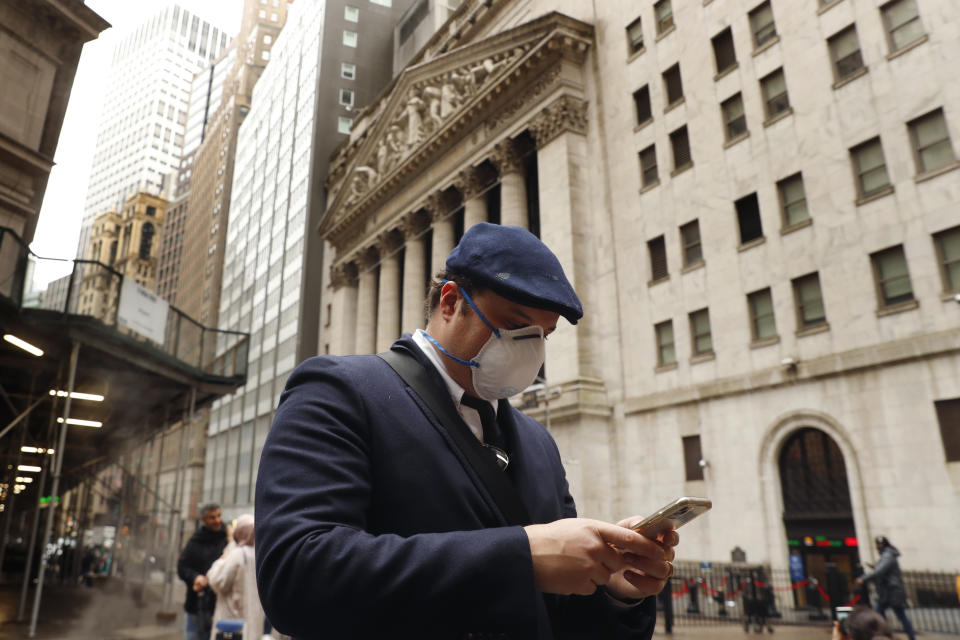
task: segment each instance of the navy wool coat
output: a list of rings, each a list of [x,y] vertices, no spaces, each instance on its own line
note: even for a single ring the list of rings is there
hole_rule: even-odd
[[[535,589],[529,542],[522,527],[508,525],[481,481],[432,412],[382,359],[375,356],[323,357],[306,360],[289,377],[262,453],[256,489],[256,559],[259,594],[269,620],[281,632],[299,638],[460,638],[469,633],[503,634],[517,640],[560,638],[651,638],[655,620],[654,597],[627,611],[616,608],[602,589],[588,597],[545,595]],[[502,400],[497,411],[510,457],[509,474],[535,524],[577,515],[556,445],[546,429]],[[441,377],[407,335],[391,348],[408,352],[425,365],[446,393]]]

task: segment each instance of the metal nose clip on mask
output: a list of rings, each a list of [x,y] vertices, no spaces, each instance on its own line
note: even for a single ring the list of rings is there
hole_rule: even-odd
[[[532,384],[544,361],[545,355],[545,341],[542,327],[535,325],[512,330],[495,328],[478,308],[467,293],[460,287],[462,296],[492,332],[473,360],[468,361],[452,355],[431,336],[424,334],[443,354],[460,363],[471,367],[474,389],[479,397],[491,401],[516,395]]]

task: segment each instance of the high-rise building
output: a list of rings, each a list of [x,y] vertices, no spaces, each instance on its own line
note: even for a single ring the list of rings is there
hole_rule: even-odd
[[[197,72],[207,67],[227,46],[230,36],[221,29],[174,4],[161,10],[123,38],[114,50],[101,120],[91,168],[78,253],[88,245],[89,231],[95,216],[109,210],[118,210],[130,195],[141,192],[160,195],[164,185],[164,177],[179,165],[184,143],[183,125],[187,122],[187,111],[191,84]]]
[[[270,61],[255,87],[249,113],[240,125],[227,229],[219,314],[219,328],[251,331],[248,383],[229,399],[214,404],[211,412],[204,481],[204,498],[222,503],[228,515],[250,507],[260,451],[272,420],[272,413],[287,376],[303,353],[315,354],[320,292],[317,279],[322,258],[321,239],[313,232],[325,207],[323,183],[332,149],[346,139],[356,109],[372,100],[391,79],[392,29],[409,2],[382,0],[357,2],[302,0],[291,5],[286,24],[269,53]]]
[[[380,97],[363,111],[331,167],[329,207],[320,229],[332,248],[320,340],[333,353],[373,353],[422,324],[426,275],[439,271],[462,230],[481,220],[526,226],[555,250],[587,313],[576,327],[562,322],[547,343],[546,386],[520,397],[556,438],[580,513],[610,521],[652,511],[680,495],[709,495],[715,508],[681,532],[683,558],[724,561],[737,546],[752,561],[827,581],[828,566],[849,578],[858,561],[875,562],[874,535],[887,535],[899,545],[905,568],[931,570],[960,555],[960,484],[960,306],[960,94],[949,61],[960,56],[956,2],[830,0],[821,2],[662,0],[644,3],[528,0],[465,0]]]
[[[0,5],[0,85],[3,89],[3,97],[0,101],[0,225],[11,229],[28,243],[32,241],[82,48],[85,43],[96,38],[110,25],[80,0],[53,2],[49,0],[29,0],[22,2],[7,2]]]

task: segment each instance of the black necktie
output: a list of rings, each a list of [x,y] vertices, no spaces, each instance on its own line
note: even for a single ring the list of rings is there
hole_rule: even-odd
[[[464,393],[461,399],[461,403],[474,409],[479,413],[482,425],[484,443],[501,448],[504,446],[503,439],[497,422],[496,415],[491,403],[478,397]]]

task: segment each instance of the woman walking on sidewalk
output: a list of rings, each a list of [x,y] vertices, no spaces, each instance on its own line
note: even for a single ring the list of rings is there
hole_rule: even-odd
[[[875,540],[880,559],[873,570],[857,578],[857,584],[861,585],[867,582],[874,582],[877,592],[877,600],[874,608],[882,617],[887,609],[892,608],[910,640],[916,639],[913,627],[905,609],[907,602],[904,583],[897,559],[900,553],[885,536],[878,536]]]

